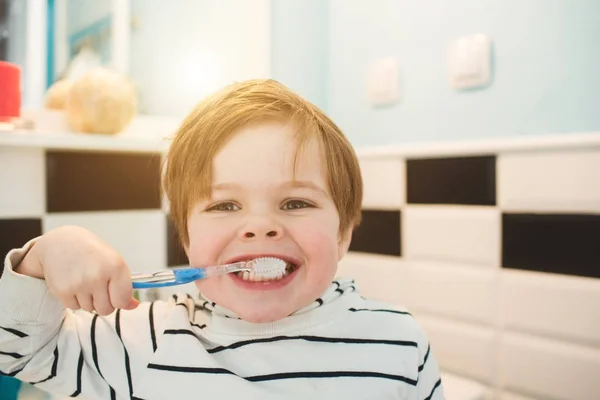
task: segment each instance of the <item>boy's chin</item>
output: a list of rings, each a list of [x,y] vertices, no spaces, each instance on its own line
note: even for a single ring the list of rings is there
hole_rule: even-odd
[[[249,309],[246,305],[241,309],[235,311],[238,316],[243,320],[252,323],[270,323],[278,321],[283,319],[288,316],[296,310],[286,310],[280,307],[276,309],[265,310],[264,308],[260,309]]]

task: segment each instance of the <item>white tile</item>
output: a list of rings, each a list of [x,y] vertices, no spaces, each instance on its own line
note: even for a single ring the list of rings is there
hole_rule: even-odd
[[[405,202],[405,160],[398,158],[362,158],[359,160],[362,173],[363,183],[363,207],[370,209],[399,209]]]
[[[348,253],[339,264],[337,276],[351,278],[355,279],[361,294],[370,299],[389,303],[399,305],[407,306],[405,270],[402,259],[398,257],[352,253]]]
[[[505,210],[516,211],[588,212],[600,212],[600,150],[572,150],[532,153],[501,154],[498,158],[497,164],[498,196],[500,206]]]
[[[445,317],[455,317],[459,319],[487,324],[494,324],[497,283],[497,276],[500,271],[492,268],[480,268],[440,262],[426,262],[406,261],[406,275],[405,294],[408,300],[407,304],[410,308]]]
[[[515,271],[503,270],[501,276],[501,313],[504,326],[517,330],[587,343],[600,346],[600,280],[523,271]]]
[[[501,394],[500,392],[499,400],[540,400],[535,398],[514,393],[510,392],[502,392]]]
[[[574,344],[532,336],[505,333],[501,342],[499,368],[500,385],[507,389],[537,397],[561,400],[597,400],[600,392],[600,349],[596,348],[579,346]],[[561,323],[559,318],[556,323]]]
[[[468,323],[458,322],[440,318],[427,316],[419,313],[413,313],[429,338],[433,350],[441,369],[489,384],[492,382],[496,357],[495,345],[496,341],[496,335],[493,329]]]
[[[457,375],[447,373],[442,371],[441,376],[445,397],[449,400],[484,400],[491,399],[491,390],[483,384],[465,378]]]
[[[41,217],[45,210],[45,161],[43,149],[6,147],[0,149],[0,193],[0,217]]]
[[[407,260],[453,261],[492,266],[500,266],[501,217],[499,210],[494,207],[456,206],[411,206],[405,206],[402,217],[403,231],[403,253]]]
[[[166,268],[166,217],[159,209],[151,211],[127,211],[105,212],[59,213],[46,215],[43,221],[43,230],[47,231],[63,225],[77,225],[92,231],[117,250],[127,263],[132,271],[149,271]]]

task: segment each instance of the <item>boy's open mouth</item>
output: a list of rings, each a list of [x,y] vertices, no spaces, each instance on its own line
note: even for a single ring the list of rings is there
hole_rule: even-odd
[[[283,273],[276,277],[271,277],[267,278],[263,276],[257,274],[253,271],[241,271],[236,273],[237,276],[243,280],[246,281],[260,282],[275,281],[281,280],[295,271],[298,267],[295,263],[286,262],[286,267]]]

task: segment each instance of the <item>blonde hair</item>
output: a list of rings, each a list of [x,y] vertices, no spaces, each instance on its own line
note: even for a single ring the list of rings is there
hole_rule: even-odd
[[[362,196],[362,180],[358,161],[352,146],[337,126],[317,107],[274,80],[251,80],[228,86],[199,103],[181,124],[170,147],[164,164],[163,189],[170,202],[170,215],[184,245],[189,245],[187,221],[190,213],[196,202],[210,197],[212,162],[218,152],[237,130],[251,124],[274,121],[291,122],[296,130],[297,147],[296,158],[309,138],[316,138],[321,148],[323,164],[330,192],[340,218],[340,234],[360,224]]]

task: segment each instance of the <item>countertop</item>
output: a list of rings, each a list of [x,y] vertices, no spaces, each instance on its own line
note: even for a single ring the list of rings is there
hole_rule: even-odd
[[[23,118],[33,121],[34,129],[8,130],[0,130],[0,147],[33,147],[37,148],[92,151],[154,152],[166,152],[169,146],[172,137],[177,129],[181,119],[169,117],[149,116],[140,115],[135,117],[129,125],[122,132],[112,135],[74,132],[69,128],[66,117],[63,112],[43,110],[23,112]]]

